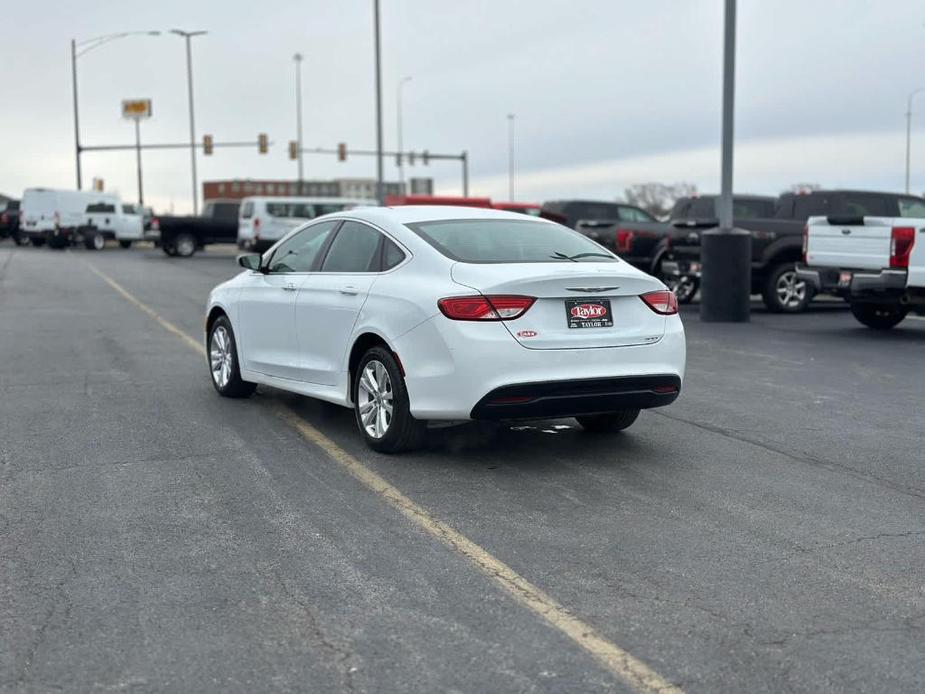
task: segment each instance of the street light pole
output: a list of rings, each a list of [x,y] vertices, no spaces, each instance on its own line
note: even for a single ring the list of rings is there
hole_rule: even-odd
[[[375,87],[376,97],[377,163],[377,181],[376,188],[378,205],[385,205],[383,174],[383,138],[381,92],[381,61],[380,38],[380,5],[379,0],[373,0],[374,8],[374,36],[375,58]]]
[[[144,207],[141,155],[140,130],[140,118],[134,118],[136,145],[137,178],[138,180],[138,198],[140,207]]]
[[[206,31],[194,31],[190,32],[173,28],[170,32],[185,38],[186,48],[189,112],[190,130],[190,148],[192,181],[193,203],[193,210],[194,214],[198,214],[198,195],[195,129],[194,112],[193,83],[191,57],[191,38],[197,36],[206,34]]]
[[[303,194],[303,155],[302,110],[302,96],[301,65],[303,58],[302,54],[296,53],[293,57],[296,67],[296,99],[297,121],[297,152],[298,156],[297,160],[298,170],[298,191],[300,195]]]
[[[509,178],[509,186],[508,201],[514,201],[514,128],[515,114],[507,114],[508,124],[508,150]]]
[[[917,94],[925,91],[925,88],[919,88],[914,90],[908,95],[906,117],[906,145],[905,168],[905,191],[908,195],[910,191],[910,174],[911,152],[911,122],[913,98]]]
[[[413,78],[411,76],[407,76],[399,81],[397,88],[397,143],[399,171],[399,176],[401,193],[405,194],[404,160],[403,141],[403,113],[402,98],[403,86]]]
[[[72,87],[74,120],[76,172],[76,182],[78,191],[82,188],[81,152],[79,132],[79,118],[77,72],[77,58],[89,51],[110,41],[130,36],[145,35],[160,35],[158,30],[146,31],[124,32],[104,35],[80,41],[71,38]],[[78,53],[78,48],[82,49]]]

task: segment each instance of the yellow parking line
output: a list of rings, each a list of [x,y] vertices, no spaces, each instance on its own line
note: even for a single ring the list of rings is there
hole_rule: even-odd
[[[528,608],[596,658],[605,667],[620,678],[636,692],[680,693],[681,689],[662,677],[643,662],[601,635],[590,625],[576,617],[550,596],[486,550],[416,503],[282,403],[275,405],[276,414],[300,433],[304,438],[318,447],[359,481],[416,525],[465,557],[522,605]],[[142,302],[109,276],[87,263],[92,271],[123,297],[200,354],[205,354],[204,346]]]

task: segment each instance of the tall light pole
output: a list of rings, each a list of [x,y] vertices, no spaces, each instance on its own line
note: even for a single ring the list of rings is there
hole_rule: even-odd
[[[923,92],[925,88],[919,88],[914,90],[908,95],[906,117],[906,145],[905,168],[905,191],[908,195],[910,191],[910,173],[911,151],[911,123],[913,98],[917,94]]]
[[[193,210],[194,214],[198,214],[198,190],[196,166],[196,146],[194,112],[193,85],[191,58],[191,38],[197,36],[206,34],[208,31],[186,31],[172,28],[171,33],[175,34],[184,38],[186,45],[187,72],[188,84],[189,117],[190,125],[190,146],[192,181],[193,201]]]
[[[507,114],[508,124],[508,150],[509,186],[508,201],[514,201],[514,128],[515,114]]]
[[[73,39],[71,41],[72,85],[74,120],[76,172],[76,184],[78,190],[82,188],[81,151],[79,127],[78,87],[77,76],[77,59],[89,51],[111,41],[129,36],[146,35],[160,35],[159,31],[146,31],[122,32],[100,36],[80,41]]]
[[[397,144],[399,172],[400,188],[403,195],[405,191],[404,162],[403,141],[403,111],[402,100],[403,86],[408,82],[412,80],[412,76],[406,76],[399,81],[397,88]]]
[[[379,0],[373,0],[374,8],[374,39],[375,61],[375,72],[377,151],[377,181],[376,188],[378,205],[384,205],[385,200],[383,176],[383,137],[381,91],[381,63],[380,30],[380,13]]]
[[[300,196],[303,192],[303,155],[302,110],[302,93],[301,64],[304,57],[299,53],[295,53],[293,57],[296,68],[296,100],[297,122],[297,136],[298,190]]]

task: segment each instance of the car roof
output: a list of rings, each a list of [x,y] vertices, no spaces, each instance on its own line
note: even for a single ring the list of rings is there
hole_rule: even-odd
[[[337,213],[332,216],[347,216],[367,220],[374,223],[397,224],[405,224],[429,221],[468,219],[491,219],[525,221],[552,223],[535,217],[529,217],[517,212],[511,212],[486,208],[480,208],[464,206],[439,206],[409,205],[390,207],[361,207],[341,213]]]

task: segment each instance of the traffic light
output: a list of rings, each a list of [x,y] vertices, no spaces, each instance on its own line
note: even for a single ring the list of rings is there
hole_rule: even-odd
[[[289,141],[289,158],[292,160],[296,160],[298,157],[298,141]]]
[[[268,151],[268,136],[264,133],[260,133],[258,136],[258,150],[260,154],[266,154]]]
[[[207,134],[203,136],[203,155],[213,155],[213,139],[212,135]]]
[[[429,151],[425,149],[422,153],[422,164],[426,166],[429,164]]]
[[[339,143],[337,149],[337,154],[338,160],[342,162],[346,161],[347,157],[347,147],[346,143]]]
[[[415,162],[415,156],[416,156],[414,151],[412,151],[408,153],[408,158],[409,164],[410,166],[414,166]]]

